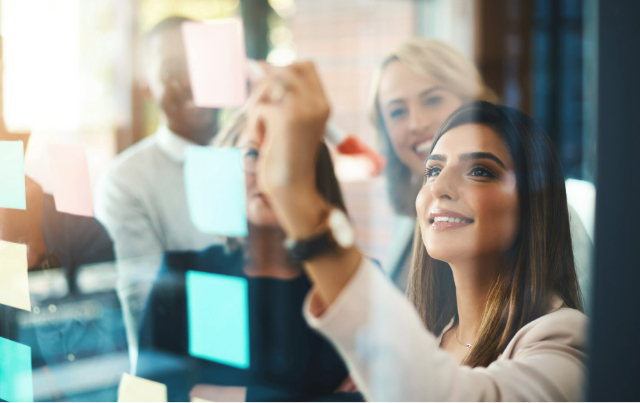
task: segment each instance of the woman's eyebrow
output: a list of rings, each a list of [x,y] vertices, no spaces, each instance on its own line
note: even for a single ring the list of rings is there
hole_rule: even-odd
[[[442,89],[442,88],[438,86],[434,86],[434,87],[428,89],[420,93],[420,97],[423,97],[434,91]]]
[[[421,98],[426,96],[430,93],[437,90],[441,89],[441,87],[437,86],[435,86],[421,92],[419,95]],[[406,101],[403,99],[396,99],[389,101],[386,106],[390,106],[395,103],[403,103]]]
[[[242,148],[258,148],[259,144],[258,142],[254,140],[250,140],[245,144],[239,147]]]
[[[425,164],[427,161],[434,160],[439,161],[446,162],[447,159],[445,155],[439,154],[432,154],[425,159]]]
[[[470,153],[466,153],[459,156],[459,161],[466,161],[480,159],[489,159],[494,161],[504,169],[507,169],[504,163],[496,156],[492,153],[486,152],[474,152]]]

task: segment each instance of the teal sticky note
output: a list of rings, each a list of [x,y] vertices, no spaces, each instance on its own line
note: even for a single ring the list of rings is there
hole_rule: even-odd
[[[26,210],[26,204],[25,175],[24,164],[24,146],[22,141],[0,141],[0,207]]]
[[[248,369],[250,364],[249,351],[249,324],[248,301],[248,285],[246,279],[238,277],[192,271],[188,271],[186,275],[187,301],[189,329],[189,351],[192,356],[222,363],[244,369]]]
[[[227,236],[246,237],[248,232],[247,228],[246,207],[246,193],[242,151],[236,148],[220,148],[191,146],[186,149],[184,173],[186,195],[191,218],[196,228],[203,232]]]
[[[0,399],[12,402],[33,402],[33,388],[31,358],[31,348],[27,346],[0,337]]]

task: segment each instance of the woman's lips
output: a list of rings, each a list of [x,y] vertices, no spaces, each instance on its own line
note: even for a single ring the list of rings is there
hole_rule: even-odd
[[[459,213],[448,210],[442,209],[434,209],[429,213],[429,218],[431,225],[431,229],[442,230],[453,229],[463,227],[472,224],[474,220]]]
[[[426,158],[429,155],[433,141],[433,136],[430,137],[424,140],[418,142],[414,144],[412,148],[414,152],[415,152],[422,157]]]
[[[431,224],[431,228],[435,230],[445,230],[458,228],[466,226],[472,224],[469,222],[458,222],[460,223],[454,222],[434,222]]]

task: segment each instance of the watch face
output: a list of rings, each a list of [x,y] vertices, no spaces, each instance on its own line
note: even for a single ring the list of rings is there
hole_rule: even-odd
[[[354,245],[354,233],[349,221],[345,213],[339,209],[335,208],[331,212],[328,219],[328,224],[331,230],[333,237],[338,245],[342,248],[347,249]]]

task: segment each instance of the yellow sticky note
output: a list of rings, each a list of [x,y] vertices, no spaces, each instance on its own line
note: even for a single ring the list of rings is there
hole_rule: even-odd
[[[0,241],[0,304],[2,304],[21,309],[31,311],[30,296],[29,294],[27,256],[27,245],[19,244],[4,241]]]
[[[164,384],[130,375],[131,374],[124,373],[121,379],[118,390],[118,402],[167,402],[167,388]]]

